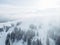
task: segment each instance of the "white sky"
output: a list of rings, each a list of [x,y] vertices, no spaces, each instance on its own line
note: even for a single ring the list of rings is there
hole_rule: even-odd
[[[31,16],[42,16],[42,15],[45,16],[45,15],[48,15],[49,16],[49,13],[50,15],[56,15],[56,14],[60,15],[59,11],[60,12],[60,1],[59,0],[0,0],[0,16],[4,17],[3,16],[7,18],[7,17],[10,17],[10,18],[18,18],[18,17],[20,18],[20,17],[23,17],[24,18],[24,17],[31,17]],[[49,9],[51,9],[50,11]],[[51,12],[51,11],[53,11]],[[46,10],[47,9],[47,10]],[[48,11],[49,10],[49,11]],[[44,13],[44,14],[43,14]]]

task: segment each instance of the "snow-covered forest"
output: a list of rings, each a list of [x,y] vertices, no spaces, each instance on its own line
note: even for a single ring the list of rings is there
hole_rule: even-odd
[[[60,45],[60,0],[0,0],[0,45]]]
[[[45,17],[39,18],[41,17],[36,18],[38,17],[29,18],[27,19],[28,18],[21,20],[20,19],[16,21],[12,21],[4,23],[0,23],[0,45],[60,45],[60,23],[59,18],[55,16],[56,17],[50,18],[52,17]]]

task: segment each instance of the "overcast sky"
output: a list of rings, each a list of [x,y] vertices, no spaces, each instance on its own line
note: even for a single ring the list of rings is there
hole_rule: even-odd
[[[60,1],[58,0],[0,0],[0,18],[1,16],[3,20],[4,17],[9,18],[14,18],[27,17],[35,16],[46,15],[56,15],[56,14],[60,15],[59,11],[60,12],[59,8],[60,10]]]
[[[56,7],[57,4],[59,4],[59,0],[0,0],[0,4],[3,5],[1,4],[6,5],[10,5],[23,7],[33,7],[42,8],[40,7],[44,8],[51,7]]]

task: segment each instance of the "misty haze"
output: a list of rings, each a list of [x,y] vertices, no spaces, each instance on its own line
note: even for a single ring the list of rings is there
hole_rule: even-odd
[[[58,0],[0,0],[0,45],[60,45],[60,1]]]

